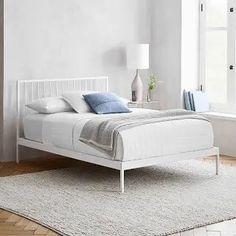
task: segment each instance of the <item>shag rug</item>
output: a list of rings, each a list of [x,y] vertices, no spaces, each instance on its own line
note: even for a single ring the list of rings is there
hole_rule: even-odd
[[[114,170],[93,165],[71,168],[0,178],[0,207],[7,209],[27,217],[56,230],[64,235],[140,235],[166,235],[204,225],[218,222],[236,217],[236,168],[222,166],[219,177],[215,175],[215,164],[192,160],[181,162],[165,166],[157,166],[126,171],[125,176],[125,194],[119,194],[119,172]]]

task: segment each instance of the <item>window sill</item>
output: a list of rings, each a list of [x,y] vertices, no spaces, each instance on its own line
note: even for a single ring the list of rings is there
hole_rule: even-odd
[[[212,118],[219,119],[223,120],[236,121],[236,114],[225,113],[221,112],[215,112],[211,111],[213,112],[203,112],[199,114],[203,114],[201,115],[205,116],[209,118]]]

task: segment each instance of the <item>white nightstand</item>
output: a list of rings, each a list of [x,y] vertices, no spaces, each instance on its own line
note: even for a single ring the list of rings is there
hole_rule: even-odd
[[[159,110],[160,108],[160,102],[158,101],[151,101],[149,102],[145,101],[139,102],[134,102],[130,101],[128,104],[128,107],[131,108],[141,108],[148,109]]]

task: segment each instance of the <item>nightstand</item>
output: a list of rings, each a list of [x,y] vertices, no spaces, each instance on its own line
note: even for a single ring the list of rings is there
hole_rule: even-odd
[[[160,108],[160,102],[158,101],[154,101],[146,102],[148,101],[134,102],[131,101],[128,103],[128,107],[131,108],[141,108],[148,109],[159,110]]]

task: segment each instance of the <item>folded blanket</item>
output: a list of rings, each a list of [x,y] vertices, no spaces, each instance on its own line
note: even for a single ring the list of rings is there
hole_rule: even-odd
[[[87,122],[82,129],[79,140],[107,154],[113,158],[115,157],[117,142],[117,138],[120,131],[128,129],[142,125],[145,125],[153,123],[157,123],[174,120],[195,119],[201,120],[205,120],[209,122],[205,117],[198,115],[194,112],[188,111],[181,109],[172,109],[174,110],[156,111],[151,111],[147,113],[142,114],[138,113],[138,114],[133,113],[116,115],[108,115],[100,117],[93,118]]]

